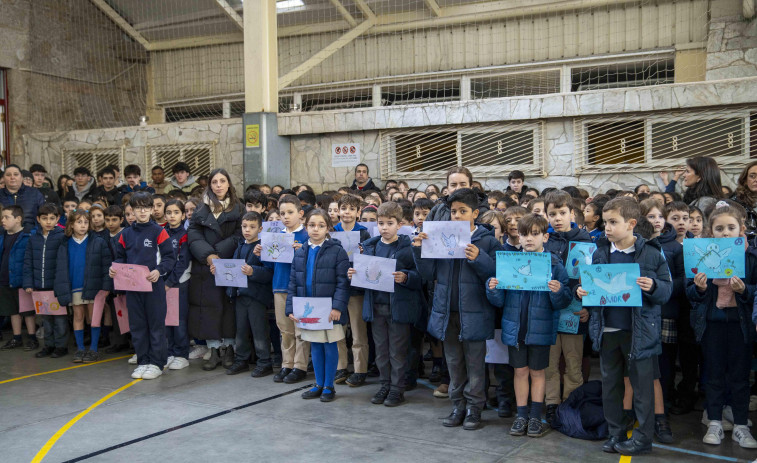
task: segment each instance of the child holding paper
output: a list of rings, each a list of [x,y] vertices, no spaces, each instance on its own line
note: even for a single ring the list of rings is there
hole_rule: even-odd
[[[372,333],[376,351],[376,364],[379,370],[381,387],[371,400],[372,404],[383,404],[389,407],[404,404],[405,378],[408,361],[407,357],[412,325],[420,318],[422,309],[421,296],[421,280],[413,261],[410,237],[398,234],[402,217],[402,208],[397,203],[387,202],[378,207],[378,229],[381,236],[372,238],[362,243],[363,254],[397,260],[394,276],[394,293],[366,289],[362,310],[362,319],[372,324]],[[350,278],[357,272],[351,267],[348,274]]]
[[[653,384],[654,362],[661,351],[660,342],[660,306],[668,300],[672,292],[672,283],[670,273],[659,243],[655,240],[648,241],[632,232],[640,216],[640,208],[636,201],[628,197],[621,197],[609,201],[603,208],[603,220],[605,224],[605,237],[596,240],[597,248],[592,257],[593,264],[621,263],[637,263],[640,267],[640,276],[636,281],[642,291],[642,307],[591,307],[589,333],[594,344],[594,350],[599,351],[602,376],[603,411],[609,426],[610,437],[603,446],[603,452],[635,455],[651,452],[654,427],[654,399]],[[623,412],[624,376],[629,375],[634,392],[634,409],[640,426],[635,429],[631,439],[627,439]],[[582,298],[588,294],[580,285],[576,290],[577,297]]]
[[[559,311],[570,305],[572,299],[568,276],[561,261],[556,255],[552,254],[551,272],[552,278],[548,284],[549,291],[526,291],[495,289],[499,283],[496,277],[489,279],[487,297],[495,307],[503,307],[502,321],[502,341],[508,348],[510,364],[515,370],[515,390],[517,406],[517,417],[510,430],[510,435],[519,436],[540,437],[549,430],[541,421],[541,415],[544,403],[546,379],[545,370],[550,363],[551,357],[550,347],[554,347],[557,336]],[[524,252],[545,252],[544,244],[548,241],[548,221],[539,215],[531,214],[522,218],[518,225],[519,239]],[[530,377],[531,407],[529,416],[528,402]],[[580,375],[580,355],[578,372]],[[559,376],[557,388],[559,392]]]
[[[302,342],[309,342],[316,381],[314,387],[302,393],[302,399],[312,399],[319,398],[323,402],[329,402],[335,399],[334,381],[338,363],[338,353],[337,342],[345,337],[344,326],[348,317],[347,313],[350,291],[347,273],[350,266],[347,253],[336,240],[329,239],[328,233],[332,226],[327,212],[321,209],[312,209],[308,215],[305,222],[309,239],[305,245],[296,250],[291,269],[286,306],[286,314],[293,323],[298,322],[293,313],[293,297],[327,297],[332,299],[332,308],[328,320],[333,322],[333,328],[329,330],[301,330]]]
[[[166,326],[167,350],[167,367],[172,370],[178,370],[188,367],[189,339],[187,326],[189,305],[188,300],[189,283],[191,270],[191,258],[189,251],[187,232],[184,226],[185,216],[185,208],[182,200],[172,199],[165,204],[164,212],[166,223],[165,229],[168,233],[176,258],[176,263],[165,280],[165,289],[178,288],[179,308],[179,326]]]
[[[729,395],[733,413],[734,428],[731,436],[742,448],[757,448],[757,443],[747,427],[750,396],[749,378],[751,366],[753,340],[757,311],[754,307],[755,289],[757,282],[757,249],[747,246],[745,221],[746,211],[738,203],[723,200],[718,202],[708,220],[713,238],[728,238],[743,237],[746,254],[744,279],[734,276],[729,279],[709,279],[705,273],[698,273],[695,278],[688,280],[686,293],[693,307],[692,314],[696,341],[701,344],[703,356],[703,374],[707,401],[706,408],[709,425],[702,442],[712,445],[719,445],[724,437],[722,421],[723,409]]]
[[[485,404],[485,368],[486,340],[494,337],[494,309],[486,298],[485,282],[495,271],[495,256],[502,248],[495,238],[493,229],[488,225],[475,223],[479,213],[479,196],[469,188],[459,188],[446,199],[452,221],[461,221],[470,223],[471,243],[465,247],[465,259],[421,259],[421,245],[429,236],[423,231],[413,241],[413,257],[422,278],[428,281],[437,280],[427,332],[444,343],[444,349],[451,380],[449,396],[454,405],[453,411],[442,421],[445,427],[463,426],[466,430],[475,430],[481,427],[481,413]]]
[[[73,363],[90,363],[99,360],[98,345],[100,333],[100,327],[91,326],[91,343],[89,351],[84,346],[84,326],[85,316],[91,324],[95,297],[100,290],[112,290],[112,281],[107,277],[108,269],[112,262],[111,254],[106,243],[91,231],[89,213],[83,210],[77,210],[68,216],[65,233],[66,237],[61,243],[58,249],[54,287],[55,296],[61,307],[73,304],[73,324],[77,350],[74,355]]]
[[[138,365],[130,376],[135,379],[154,379],[160,376],[167,360],[166,345],[165,322],[167,308],[166,303],[165,280],[175,265],[176,257],[167,231],[151,220],[153,209],[152,195],[144,191],[136,191],[130,199],[129,204],[134,210],[136,221],[129,227],[123,230],[119,238],[114,262],[146,266],[150,272],[146,279],[152,284],[152,292],[142,292],[126,291],[129,316],[129,328],[136,353]],[[116,271],[111,267],[109,273],[111,278],[116,277]]]
[[[2,224],[3,230],[0,234],[0,316],[10,316],[14,336],[1,349],[6,350],[22,347],[22,324],[26,324],[28,338],[24,350],[32,350],[40,347],[36,337],[35,312],[26,312],[22,315],[19,311],[19,299],[18,290],[23,284],[24,261],[25,253],[30,233],[23,230],[24,211],[19,205],[10,205],[2,209]]]
[[[64,230],[56,225],[59,219],[57,207],[50,202],[39,207],[37,215],[38,226],[35,233],[30,236],[24,257],[23,286],[27,293],[35,291],[53,291],[58,249],[65,236]],[[35,354],[36,358],[50,357],[58,358],[68,354],[68,320],[65,316],[42,315],[45,338],[45,347]]]

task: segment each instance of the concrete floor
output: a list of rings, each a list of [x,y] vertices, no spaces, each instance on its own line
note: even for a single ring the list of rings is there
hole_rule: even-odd
[[[338,385],[336,402],[303,401],[298,392],[276,397],[309,384],[286,385],[273,383],[270,377],[253,379],[247,374],[227,377],[220,368],[212,372],[202,372],[199,361],[193,361],[189,369],[168,372],[156,381],[141,381],[111,398],[72,425],[47,453],[44,462],[66,462],[104,450],[85,461],[130,462],[178,461],[195,462],[361,462],[365,461],[506,462],[619,462],[619,456],[601,453],[601,443],[572,439],[553,431],[539,439],[507,435],[512,419],[499,419],[493,410],[484,411],[485,428],[474,432],[441,427],[441,419],[451,411],[448,399],[434,399],[428,382],[407,393],[408,404],[392,409],[368,402],[377,389],[375,377],[361,389]],[[75,366],[69,359],[35,359],[32,353],[17,350],[0,353],[0,463],[30,462],[51,437],[75,416],[107,394],[131,382],[132,367],[123,359],[2,383],[8,379]],[[656,447],[651,456],[636,458],[648,462],[751,461],[757,457],[757,451],[742,450],[730,438],[730,432],[720,447],[706,446],[700,442],[705,429],[699,422],[702,412],[671,418],[678,451]],[[188,426],[181,425],[218,414],[213,418]],[[680,449],[708,454],[701,456],[684,452]]]

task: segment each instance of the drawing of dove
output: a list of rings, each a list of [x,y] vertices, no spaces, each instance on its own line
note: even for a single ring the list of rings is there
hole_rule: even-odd
[[[313,312],[314,308],[309,302],[306,302],[303,314],[301,318],[306,318]]]
[[[603,281],[598,278],[594,280],[595,285],[606,292],[610,294],[614,294],[630,290],[632,287],[626,283],[626,272],[624,272],[613,276],[610,282]]]
[[[450,235],[445,235],[443,232],[441,238],[444,245],[447,249],[449,255],[454,255],[454,250],[457,246],[458,239],[457,235],[452,234]]]
[[[583,250],[578,251],[582,254],[586,265],[591,265],[593,260],[593,255],[590,253],[585,252],[584,250]]]
[[[529,260],[527,264],[517,268],[518,273],[525,276],[532,276],[531,269],[531,261]]]
[[[718,243],[709,243],[705,251],[694,245],[694,250],[701,257],[699,262],[703,263],[705,266],[710,268],[717,272],[721,271],[721,266],[722,260],[729,255],[732,249],[728,248],[721,251]]]

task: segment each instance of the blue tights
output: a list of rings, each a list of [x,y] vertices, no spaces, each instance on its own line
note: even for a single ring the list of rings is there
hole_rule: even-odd
[[[316,380],[316,385],[334,390],[334,383],[338,362],[338,350],[336,341],[331,343],[311,343],[311,354]]]

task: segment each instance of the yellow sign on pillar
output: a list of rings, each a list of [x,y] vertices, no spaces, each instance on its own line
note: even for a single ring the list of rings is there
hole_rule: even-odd
[[[245,138],[246,142],[246,148],[258,148],[260,145],[260,133],[259,124],[246,125],[245,130],[246,134]]]

